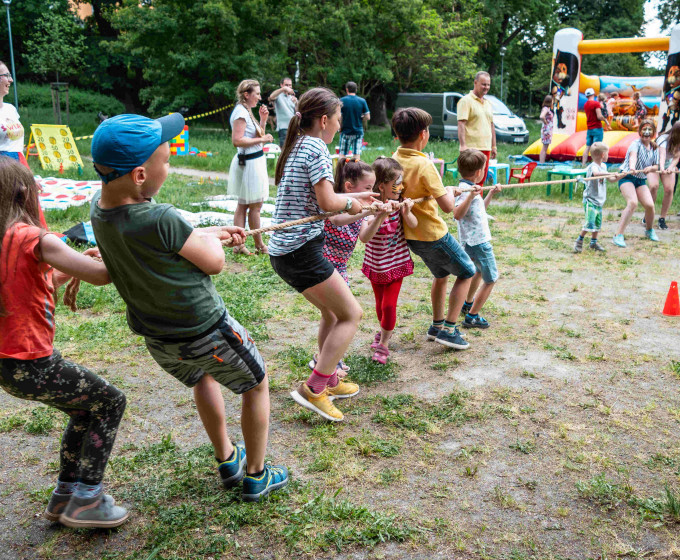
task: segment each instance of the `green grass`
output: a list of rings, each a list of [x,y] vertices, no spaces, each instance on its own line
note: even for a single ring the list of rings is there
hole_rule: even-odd
[[[64,424],[67,420],[66,416],[60,415],[56,409],[43,406],[36,406],[38,407],[25,408],[16,413],[0,418],[0,432],[8,432],[19,429],[23,429],[26,433],[34,435],[45,435],[60,427],[59,420]]]

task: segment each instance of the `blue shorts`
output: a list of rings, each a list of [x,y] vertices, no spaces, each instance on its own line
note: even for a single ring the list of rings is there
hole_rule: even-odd
[[[413,240],[406,240],[410,250],[420,257],[431,272],[435,278],[444,278],[450,275],[463,279],[471,278],[475,273],[476,269],[474,264],[466,252],[449,232],[445,236],[438,240],[433,242]]]
[[[347,155],[350,153],[358,157],[361,153],[363,148],[363,134],[359,135],[340,134],[339,148],[339,155]]]
[[[492,245],[487,241],[478,245],[471,246],[465,243],[464,248],[476,267],[477,271],[481,273],[483,281],[488,285],[497,281],[499,276]]]
[[[591,146],[595,142],[601,142],[603,139],[603,128],[597,128],[595,129],[588,129],[586,137],[586,146]]]
[[[619,188],[625,183],[632,183],[636,189],[646,184],[647,182],[646,178],[640,178],[633,176],[635,175],[628,174],[618,181]]]

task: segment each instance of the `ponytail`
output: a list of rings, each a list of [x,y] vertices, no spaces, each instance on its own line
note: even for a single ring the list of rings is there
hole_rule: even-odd
[[[356,159],[343,157],[338,159],[335,175],[334,188],[334,192],[339,193],[344,193],[345,182],[349,181],[354,185],[363,175],[373,173],[373,169],[366,163]]]
[[[329,117],[337,110],[341,103],[335,94],[328,89],[319,87],[308,90],[299,98],[296,108],[296,112],[289,123],[286,139],[282,152],[277,163],[275,175],[275,185],[279,184],[283,177],[284,168],[289,156],[301,139],[313,125],[314,121],[325,115]]]

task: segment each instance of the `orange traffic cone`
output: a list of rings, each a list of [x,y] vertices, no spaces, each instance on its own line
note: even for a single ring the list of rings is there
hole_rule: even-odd
[[[677,282],[673,281],[671,283],[663,311],[662,310],[663,315],[670,316],[680,316],[680,299],[678,290],[678,286]]]

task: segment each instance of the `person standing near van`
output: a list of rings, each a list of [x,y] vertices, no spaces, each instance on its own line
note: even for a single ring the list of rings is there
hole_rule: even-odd
[[[295,108],[297,101],[292,85],[292,78],[286,77],[280,81],[280,87],[272,92],[269,96],[269,101],[275,103],[276,123],[276,128],[278,135],[280,148],[283,148],[287,134],[289,123],[295,112]]]
[[[370,121],[370,112],[365,99],[356,95],[357,89],[357,83],[350,81],[345,84],[346,95],[339,100],[342,102],[341,112],[342,120],[342,127],[340,133],[340,140],[339,153],[341,156],[351,154],[359,158],[362,150],[364,133],[363,120]]]
[[[490,159],[495,159],[497,155],[495,127],[493,121],[493,113],[490,100],[483,98],[488,93],[491,84],[489,72],[481,71],[476,74],[473,85],[473,89],[465,96],[461,98],[457,105],[458,137],[460,145],[460,152],[472,148],[481,151],[486,157],[486,164],[483,176],[482,183],[486,180]]]

